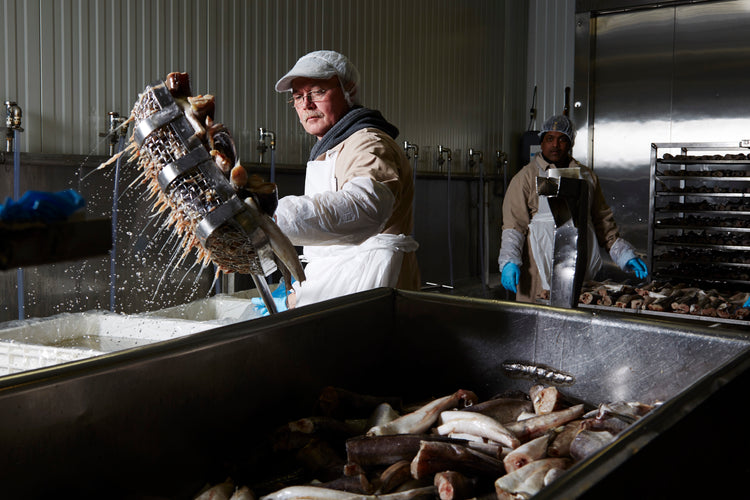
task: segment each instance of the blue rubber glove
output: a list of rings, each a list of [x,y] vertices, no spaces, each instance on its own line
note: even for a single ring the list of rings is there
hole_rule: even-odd
[[[288,294],[284,280],[282,279],[276,289],[271,294],[271,295],[276,306],[277,312],[281,312],[287,310],[286,298]],[[261,316],[267,316],[270,314],[262,298],[258,297],[250,299],[256,309]]]
[[[750,296],[744,304],[743,307],[748,308],[750,308]]]
[[[501,279],[501,283],[505,289],[516,293],[518,284],[520,279],[520,270],[519,266],[511,262],[507,262],[504,266],[502,270]]]
[[[648,276],[648,272],[646,264],[639,258],[636,257],[629,260],[626,264],[626,268],[634,271],[635,275],[640,279],[646,278]]]

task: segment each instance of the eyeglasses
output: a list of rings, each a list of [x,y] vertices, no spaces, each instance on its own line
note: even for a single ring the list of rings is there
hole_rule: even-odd
[[[295,107],[297,107],[307,103],[308,99],[313,102],[319,102],[324,100],[326,95],[328,91],[333,90],[330,88],[328,89],[321,89],[313,90],[304,94],[296,94],[292,96],[292,99],[288,100],[288,103]]]

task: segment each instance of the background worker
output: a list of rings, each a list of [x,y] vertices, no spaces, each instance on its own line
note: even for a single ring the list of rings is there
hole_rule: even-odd
[[[517,302],[533,302],[548,295],[554,247],[554,221],[546,197],[538,197],[536,190],[536,177],[570,175],[586,180],[589,188],[588,254],[587,267],[584,279],[593,279],[602,265],[599,247],[605,247],[612,259],[621,269],[634,272],[639,279],[647,278],[648,271],[644,261],[636,256],[634,247],[621,237],[610,208],[605,201],[598,178],[591,169],[577,162],[571,155],[575,137],[575,127],[566,115],[556,115],[546,120],[540,133],[541,151],[511,179],[503,203],[503,219],[501,245],[498,261],[501,274],[501,282],[504,288],[515,293]]]
[[[318,139],[308,158],[304,196],[287,196],[280,199],[275,214],[277,224],[295,246],[303,246],[306,281],[293,284],[296,297],[289,300],[300,306],[343,295],[383,286],[415,290],[419,288],[420,278],[415,252],[419,244],[410,236],[413,225],[412,203],[414,191],[411,167],[402,149],[394,140],[398,135],[398,129],[384,118],[380,112],[359,105],[359,71],[345,56],[335,51],[322,50],[309,53],[299,59],[291,70],[279,80],[275,87],[278,92],[291,92],[290,101],[305,131]]]

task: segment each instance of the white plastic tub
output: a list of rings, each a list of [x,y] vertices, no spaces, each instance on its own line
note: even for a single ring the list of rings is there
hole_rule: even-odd
[[[251,290],[256,294],[239,292],[243,295],[230,295],[222,294],[184,304],[146,313],[146,316],[153,317],[181,319],[192,321],[210,322],[214,325],[229,324],[261,317],[251,300],[252,296],[257,296],[257,291]]]
[[[81,313],[65,313],[46,318],[9,322],[0,331],[0,375],[44,367],[171,339],[215,327],[212,323],[150,317],[143,315],[133,315],[125,316],[104,311],[90,311]]]
[[[102,352],[88,349],[83,349],[52,347],[4,341],[0,341],[0,376],[37,369],[96,356]]]
[[[257,296],[257,290],[253,289],[232,295],[222,294],[180,305],[142,314],[122,315],[104,311],[90,311],[79,313],[64,313],[44,318],[34,318],[22,321],[12,321],[0,325],[0,376],[59,364],[175,338],[224,325],[261,317],[251,299]]]

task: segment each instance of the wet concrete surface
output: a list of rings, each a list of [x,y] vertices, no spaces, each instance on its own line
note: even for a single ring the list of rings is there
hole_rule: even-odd
[[[502,300],[515,301],[514,294],[505,290],[502,286],[500,281],[501,275],[497,273],[490,275],[486,284],[483,284],[479,277],[472,278],[458,281],[455,281],[452,288],[449,283],[439,283],[427,282],[423,284],[421,291],[438,293],[456,296],[461,296],[494,300]]]

